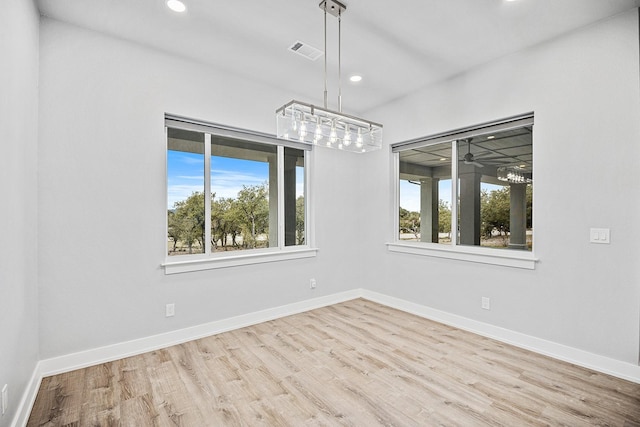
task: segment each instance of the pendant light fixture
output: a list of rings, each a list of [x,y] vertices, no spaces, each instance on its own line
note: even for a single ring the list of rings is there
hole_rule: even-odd
[[[380,149],[382,145],[382,125],[367,120],[344,114],[342,110],[341,77],[341,18],[346,9],[345,5],[336,0],[324,0],[319,5],[324,12],[324,107],[318,107],[311,104],[293,100],[276,110],[277,132],[277,137],[322,146],[348,151],[361,153]],[[327,75],[327,13],[338,18],[338,111],[333,111],[328,108]]]

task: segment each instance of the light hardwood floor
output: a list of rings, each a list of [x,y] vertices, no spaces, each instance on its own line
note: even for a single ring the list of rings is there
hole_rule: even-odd
[[[42,383],[27,426],[300,426],[304,425],[397,426],[640,426],[640,385],[565,363],[364,300],[359,299],[225,333],[133,357],[46,378]]]

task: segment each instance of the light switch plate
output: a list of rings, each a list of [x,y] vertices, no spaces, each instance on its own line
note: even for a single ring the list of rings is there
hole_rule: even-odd
[[[165,315],[167,317],[171,317],[175,315],[175,304],[173,303],[169,303],[171,304],[166,304]]]
[[[590,228],[590,243],[606,244],[610,244],[610,229],[606,228]]]

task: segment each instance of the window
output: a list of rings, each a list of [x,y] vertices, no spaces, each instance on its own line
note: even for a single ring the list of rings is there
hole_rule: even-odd
[[[167,261],[164,266],[170,270],[187,271],[274,260],[273,254],[279,252],[293,253],[297,249],[309,249],[308,242],[306,158],[310,146],[295,142],[279,140],[272,136],[173,116],[166,116],[167,154]],[[302,254],[298,251],[297,255],[284,258],[289,259],[313,254]]]
[[[396,144],[391,147],[397,159],[398,208],[397,244],[419,244],[440,252],[481,254],[484,263],[488,256],[532,259],[533,241],[533,114],[526,115]],[[473,249],[479,247],[491,249]]]

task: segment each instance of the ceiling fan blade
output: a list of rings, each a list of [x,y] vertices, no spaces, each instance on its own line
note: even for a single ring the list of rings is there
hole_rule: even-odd
[[[464,161],[464,163],[468,165],[472,165],[480,168],[484,167],[484,165],[475,161]]]

